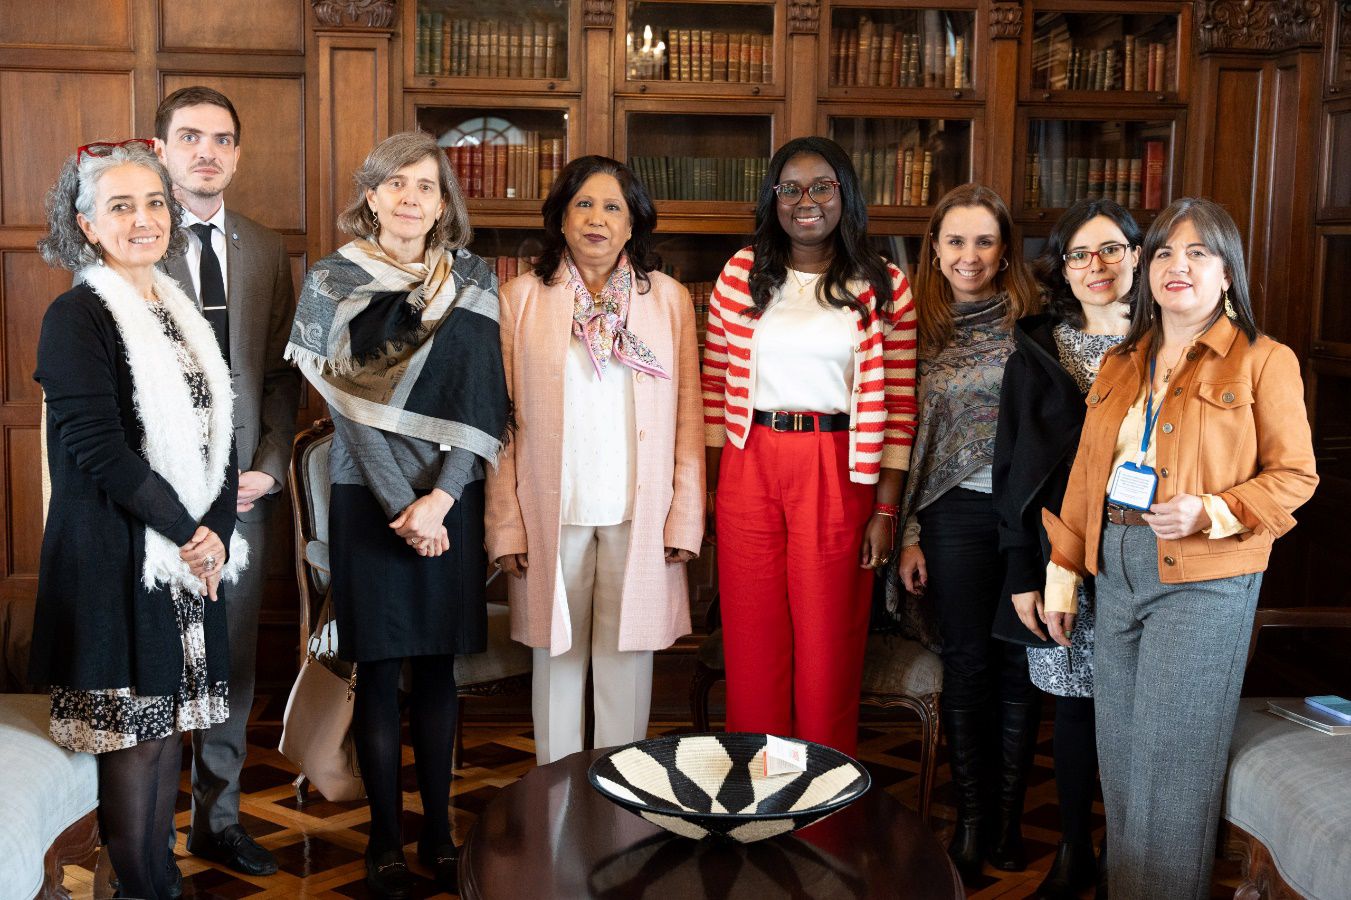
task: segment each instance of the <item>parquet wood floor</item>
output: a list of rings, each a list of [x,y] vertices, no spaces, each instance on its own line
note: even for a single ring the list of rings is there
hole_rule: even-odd
[[[362,860],[369,817],[364,803],[329,803],[311,791],[305,804],[298,804],[291,785],[296,770],[275,750],[280,734],[280,719],[285,697],[258,697],[250,732],[250,750],[242,781],[241,821],[250,834],[277,855],[281,869],[275,876],[245,877],[187,854],[183,844],[189,820],[186,773],[179,796],[179,864],[185,879],[185,898],[196,900],[280,900],[284,898],[367,898]],[[535,765],[533,741],[529,725],[473,724],[466,728],[464,758],[452,786],[453,824],[457,843],[463,843],[478,814],[497,793]],[[972,900],[1014,900],[1032,895],[1052,860],[1059,831],[1052,771],[1050,724],[1044,724],[1030,783],[1024,825],[1031,864],[1023,873],[1004,873],[987,868],[981,882],[967,892]],[[913,808],[917,792],[918,730],[914,725],[866,724],[861,732],[860,755],[872,774],[874,789],[885,790]],[[442,897],[414,860],[420,810],[410,748],[404,743],[405,832],[409,862],[422,879],[417,897]],[[108,897],[103,872],[67,866],[64,883],[76,900]],[[952,821],[951,795],[946,767],[941,759],[934,793],[932,825],[945,843]],[[1212,898],[1232,897],[1239,876],[1234,863],[1220,862],[1212,888]],[[688,729],[687,725],[657,724],[651,730],[654,735]],[[1101,804],[1097,804],[1097,835],[1102,836]]]

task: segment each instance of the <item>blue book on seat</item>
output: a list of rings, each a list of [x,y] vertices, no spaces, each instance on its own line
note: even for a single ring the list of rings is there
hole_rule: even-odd
[[[1343,722],[1351,724],[1351,700],[1335,695],[1322,695],[1305,698],[1305,703],[1311,707],[1329,715]]]

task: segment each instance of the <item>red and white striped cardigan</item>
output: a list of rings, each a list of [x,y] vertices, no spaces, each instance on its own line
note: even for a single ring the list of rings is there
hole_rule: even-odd
[[[887,264],[894,292],[882,316],[876,312],[871,284],[858,297],[870,311],[867,318],[858,317],[860,342],[854,349],[854,391],[851,398],[849,468],[851,482],[877,483],[882,467],[907,470],[917,419],[916,380],[917,317],[908,281],[896,265]],[[729,439],[736,448],[744,448],[755,404],[752,389],[754,331],[759,320],[748,313],[754,311],[748,281],[754,257],[753,247],[744,248],[729,260],[720,275],[709,302],[702,377],[706,447],[723,447]]]

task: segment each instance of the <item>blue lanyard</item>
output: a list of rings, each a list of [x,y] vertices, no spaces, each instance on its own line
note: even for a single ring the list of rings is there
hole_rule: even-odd
[[[1137,465],[1143,465],[1153,427],[1156,422],[1161,411],[1163,401],[1161,397],[1158,408],[1153,408],[1153,380],[1155,372],[1156,360],[1151,358],[1149,372],[1150,376],[1145,415],[1144,426]]]

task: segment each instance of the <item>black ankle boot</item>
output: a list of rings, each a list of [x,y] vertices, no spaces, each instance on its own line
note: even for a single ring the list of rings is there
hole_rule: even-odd
[[[956,802],[956,827],[947,852],[965,883],[979,876],[982,867],[981,852],[982,807],[980,786],[982,773],[981,754],[985,722],[982,708],[960,708],[942,707],[942,713]]]
[[[1083,890],[1095,884],[1097,879],[1097,866],[1091,841],[1067,842],[1061,841],[1051,868],[1033,896],[1034,900],[1075,900]]]
[[[1002,767],[996,803],[996,822],[987,859],[992,866],[1003,871],[1024,871],[1027,863],[1021,832],[1021,823],[1028,775],[1036,747],[1041,708],[1038,696],[1037,701],[1029,702],[1004,701],[1000,704]]]

